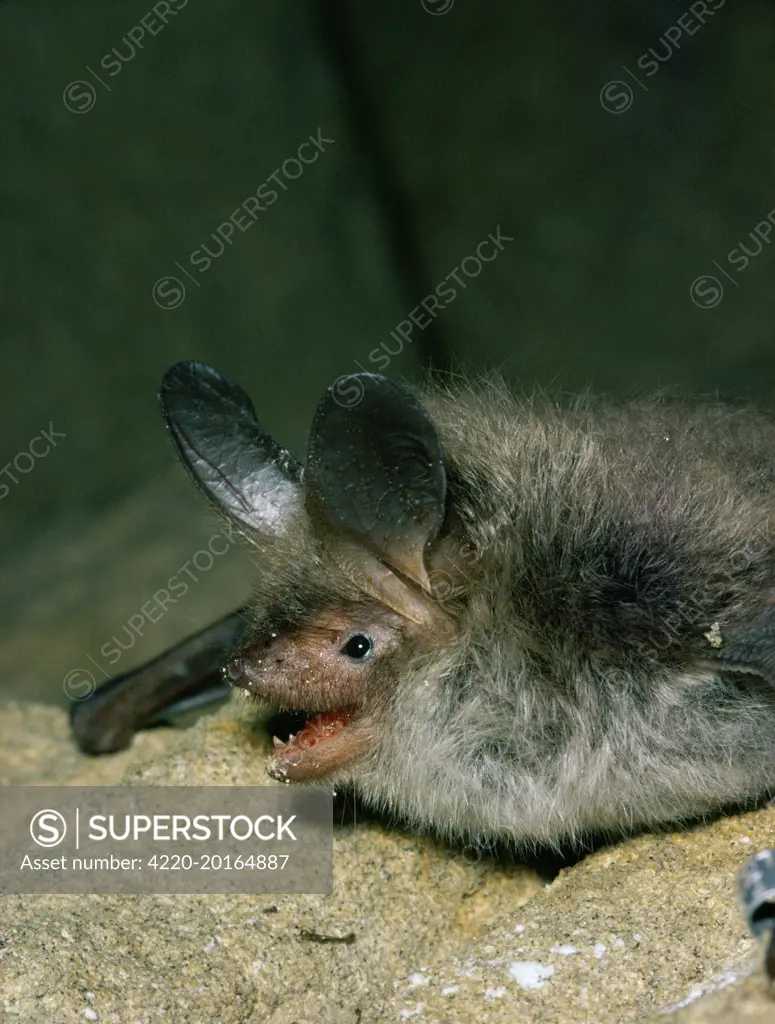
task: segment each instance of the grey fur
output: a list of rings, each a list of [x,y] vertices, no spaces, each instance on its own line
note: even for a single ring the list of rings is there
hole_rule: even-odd
[[[304,471],[261,429],[246,393],[211,367],[189,362],[170,369],[161,393],[165,416],[182,457],[201,486],[253,539],[261,568],[240,650],[229,665],[228,679],[250,695],[310,713],[300,735],[275,749],[269,768],[281,779],[351,784],[366,801],[419,827],[478,844],[507,839],[522,845],[580,840],[590,832],[617,833],[705,816],[733,803],[754,804],[775,790],[775,470],[775,421],[753,409],[662,396],[620,404],[587,397],[561,402],[540,395],[520,399],[495,379],[411,391],[382,377],[358,374],[328,391],[318,407]],[[207,630],[164,658],[105,686],[104,698],[82,709],[73,726],[84,750],[115,749],[103,740],[112,706],[134,709],[124,737],[156,711],[159,673],[170,661],[170,699],[210,634]],[[215,649],[199,673],[210,687],[220,653]],[[224,635],[236,636],[233,615]],[[153,708],[140,696],[155,693]]]
[[[615,832],[703,815],[733,801],[754,802],[775,787],[775,690],[747,664],[732,673],[712,660],[723,653],[725,638],[756,619],[772,598],[775,556],[770,527],[775,499],[775,425],[751,410],[657,398],[620,406],[585,398],[564,407],[544,397],[516,399],[498,382],[423,391],[420,396],[439,433],[449,478],[449,501],[461,540],[453,549],[450,573],[440,570],[445,608],[455,621],[451,636],[426,626],[386,657],[368,688],[376,695],[374,742],[371,751],[327,777],[327,782],[349,781],[370,804],[399,813],[415,826],[475,841],[559,842],[601,830]],[[257,638],[277,623],[301,625],[319,607],[360,597],[303,512],[282,543],[273,546],[255,594]],[[717,651],[707,636],[716,622],[722,646]]]

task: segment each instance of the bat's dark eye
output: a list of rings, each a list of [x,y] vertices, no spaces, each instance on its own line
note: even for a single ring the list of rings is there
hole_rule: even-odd
[[[363,660],[369,657],[373,651],[374,645],[373,640],[368,635],[360,634],[356,634],[349,638],[342,648],[340,652],[354,660]]]
[[[224,666],[222,671],[224,679],[233,684],[237,684],[244,674],[244,663],[241,657],[235,656],[228,661]]]

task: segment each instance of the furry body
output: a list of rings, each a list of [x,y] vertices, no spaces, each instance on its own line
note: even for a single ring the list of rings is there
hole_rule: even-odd
[[[723,646],[726,631],[753,620],[770,599],[775,579],[775,552],[770,527],[775,497],[775,425],[756,413],[713,404],[689,405],[663,398],[619,407],[583,399],[564,409],[546,399],[516,400],[499,384],[421,394],[442,442],[449,481],[448,503],[462,525],[465,542],[452,557],[464,576],[446,602],[457,624],[452,638],[419,637],[397,654],[379,711],[379,732],[373,751],[333,777],[351,782],[369,803],[398,813],[416,826],[477,841],[559,842],[599,830],[613,832],[701,815],[733,801],[754,802],[775,786],[775,689],[756,676],[704,667],[714,649],[706,635],[717,622]],[[313,536],[302,512],[284,544],[275,548],[256,596],[260,631],[279,619],[301,622],[310,609],[357,595]]]
[[[171,367],[161,384],[162,410],[179,455],[208,498],[254,542],[261,565],[246,632],[238,612],[136,671],[108,682],[72,716],[83,749],[116,749],[164,703],[214,685],[222,655],[241,644],[228,666],[227,680],[256,698],[304,712],[303,729],[274,747],[269,770],[284,780],[352,784],[366,801],[422,829],[471,842],[560,843],[696,818],[735,803],[754,804],[775,790],[775,547],[771,527],[775,502],[775,421],[749,408],[658,398],[621,404],[584,398],[568,403],[514,397],[499,381],[413,391],[380,375],[354,374],[331,385],[317,407],[304,468],[261,427],[247,393],[213,367],[191,361]]]

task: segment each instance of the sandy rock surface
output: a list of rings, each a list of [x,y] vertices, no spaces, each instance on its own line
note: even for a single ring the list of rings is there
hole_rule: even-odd
[[[761,1022],[775,1020],[775,1002],[760,969],[761,957],[737,909],[735,874],[755,850],[775,845],[775,809],[767,808],[691,830],[645,836],[598,850],[546,883],[532,868],[473,855],[360,814],[335,828],[335,885],[331,896],[2,896],[0,910],[0,1020],[65,1024],[87,1020],[126,1024],[167,1021],[196,1024],[361,1024],[390,1021],[620,1024],[675,1019],[678,1024],[724,1021]],[[204,545],[218,524],[191,515],[197,501],[183,486],[162,482],[82,535],[47,539],[2,575],[0,595],[15,603],[12,625],[0,646],[0,667],[11,702],[0,706],[0,784],[277,785],[265,775],[266,729],[244,703],[235,703],[187,730],[161,729],[139,734],[130,750],[94,760],[79,754],[69,738],[66,709],[32,702],[35,697],[65,703],[67,671],[90,667],[94,675],[126,669],[233,607],[249,593],[250,555],[236,549],[215,563],[158,622],[145,628],[117,667],[100,660],[101,647]]]
[[[735,869],[756,849],[775,844],[775,810],[769,808],[690,831],[640,837],[593,853],[545,886],[533,870],[470,855],[372,820],[351,822],[335,830],[335,887],[331,896],[4,896],[0,924],[0,1003],[6,1019],[45,1024],[91,1020],[124,1024],[155,1021],[297,1024],[416,1020],[442,1022],[514,1021],[579,1024],[675,1019],[677,1024],[734,1020],[762,1022],[774,1019],[775,1002],[759,967],[760,956],[737,910],[734,886]],[[73,751],[63,711],[51,707],[14,704],[0,718],[0,780],[4,784],[43,782],[153,784],[275,784],[264,773],[264,730],[252,728],[245,705],[231,705],[186,731],[160,730],[139,736],[130,751],[92,761]]]

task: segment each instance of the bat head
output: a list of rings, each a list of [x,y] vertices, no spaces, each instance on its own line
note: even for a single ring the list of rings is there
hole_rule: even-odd
[[[463,577],[453,559],[461,538],[447,507],[447,478],[441,446],[430,416],[409,389],[379,375],[355,374],[330,387],[317,406],[303,468],[260,427],[251,401],[238,385],[205,363],[187,362],[174,365],[163,379],[160,396],[164,417],[182,461],[213,503],[249,537],[262,556],[263,568],[254,599],[254,620],[245,641],[224,669],[228,680],[248,694],[308,714],[307,725],[286,743],[277,741],[270,766],[274,775],[296,781],[327,777],[345,778],[355,763],[376,752],[388,728],[402,673],[413,660],[443,646],[456,629],[455,599]]]

